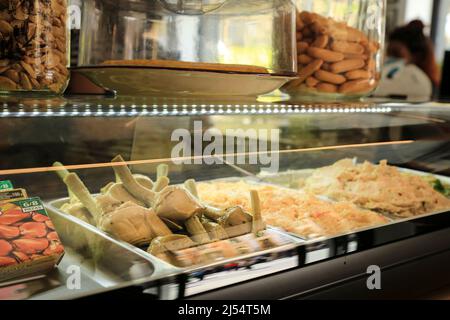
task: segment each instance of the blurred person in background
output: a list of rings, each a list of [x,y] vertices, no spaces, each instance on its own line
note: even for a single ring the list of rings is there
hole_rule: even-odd
[[[387,51],[387,55],[379,87],[375,95],[380,96],[400,96],[408,98],[412,97],[431,98],[433,94],[440,84],[440,72],[436,61],[433,44],[429,38],[424,33],[424,24],[419,20],[415,20],[404,26],[400,27],[396,29],[389,35]]]

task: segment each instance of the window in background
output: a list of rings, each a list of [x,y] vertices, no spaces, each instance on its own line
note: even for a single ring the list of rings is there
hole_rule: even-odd
[[[433,9],[434,0],[387,0],[387,16],[386,27],[387,35],[391,33],[393,30],[399,26],[404,25],[413,20],[418,19],[422,20],[427,27],[425,31],[426,35],[430,35],[432,23]]]
[[[386,35],[389,35],[397,26],[403,22],[403,18],[405,10],[405,1],[403,0],[387,0],[386,21]]]
[[[444,52],[450,50],[450,0],[442,0],[439,2],[439,6],[435,12],[436,16],[435,17],[435,31],[434,37],[435,45],[438,57],[438,61],[442,61],[444,57]]]
[[[445,48],[446,50],[450,50],[450,4],[447,10],[445,25]]]
[[[419,19],[426,25],[425,33],[430,36],[432,22],[433,8],[433,0],[419,0],[421,1],[413,0],[407,0],[405,8],[405,24],[413,20]]]

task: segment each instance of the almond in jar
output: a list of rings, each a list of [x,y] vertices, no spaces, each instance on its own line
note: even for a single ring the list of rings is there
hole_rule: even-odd
[[[0,94],[11,94],[23,92],[39,92],[53,94],[63,93],[67,85],[69,77],[68,66],[68,47],[67,0],[32,0],[28,1],[16,0],[0,0]]]

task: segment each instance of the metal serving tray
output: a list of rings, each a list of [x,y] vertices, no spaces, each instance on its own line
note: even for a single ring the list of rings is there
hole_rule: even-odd
[[[73,216],[67,214],[61,211],[60,207],[69,201],[69,197],[63,199],[55,200],[45,204],[46,208],[59,235],[64,246],[86,258],[93,260],[96,265],[117,266],[125,272],[133,273],[132,269],[134,265],[133,261],[140,258],[144,261],[149,262],[153,269],[149,279],[156,279],[169,274],[175,270],[172,266],[161,260],[157,259],[143,251],[123,241],[117,240],[106,233],[91,225]]]
[[[150,262],[154,267],[154,274],[148,279],[152,280],[177,275],[181,273],[193,273],[215,268],[238,262],[242,264],[244,260],[252,261],[258,258],[265,256],[275,257],[284,255],[283,253],[295,250],[303,241],[297,237],[293,237],[279,230],[269,228],[265,231],[282,237],[286,240],[286,244],[270,249],[237,256],[229,259],[224,259],[208,264],[191,266],[183,268],[172,265],[156,257],[137,247],[115,238],[93,226],[75,217],[68,215],[60,210],[61,206],[69,201],[69,198],[64,198],[47,203],[46,205],[48,212],[52,219],[64,245],[86,255],[90,255],[95,260],[108,260],[108,255],[113,261],[118,255],[110,248],[119,248],[125,252],[128,251]],[[67,232],[67,230],[77,230],[77,235],[71,234],[71,231]]]
[[[308,178],[312,174],[315,169],[304,169],[302,170],[294,170],[281,173],[274,175],[269,175],[257,176],[257,178],[264,183],[275,185],[299,191],[302,189],[296,184],[298,180]],[[446,184],[450,185],[450,177],[443,176],[421,171],[410,169],[405,168],[397,167],[401,172],[421,176],[430,176],[435,178],[441,181]],[[420,215],[414,217],[404,218],[392,214],[377,212],[377,213],[389,219],[393,223],[401,221],[409,221],[419,217],[424,217],[445,212],[447,210],[442,210],[444,211],[432,212]],[[334,202],[339,202],[327,196],[323,195],[315,195],[320,199],[327,201]]]
[[[323,236],[310,238],[291,232],[286,231],[282,228],[274,226],[268,226],[268,228],[291,236],[300,240],[302,243],[310,245],[319,244],[323,241],[349,235],[360,232],[371,230],[375,228],[388,225],[396,221],[392,218],[380,213],[376,213],[387,218],[389,222],[385,224],[376,226],[372,226],[356,229],[347,233],[333,235],[331,236]],[[293,191],[302,193],[302,190],[287,186],[286,186],[279,182],[278,175],[274,175],[275,179],[266,181],[262,178],[255,176],[242,177],[242,178],[237,177],[223,178],[198,182],[201,183],[228,182],[237,182],[242,181],[259,186],[269,186],[283,190]],[[333,203],[337,203],[338,202],[326,196],[320,195],[314,195],[314,197],[322,201]],[[312,173],[313,169],[306,169],[308,170],[292,171],[292,173],[299,174],[303,177],[306,177]],[[290,175],[291,171],[286,173],[282,173],[279,175]]]
[[[36,274],[0,283],[0,299],[14,300],[18,299],[47,300],[74,299],[102,293],[137,284],[146,283],[163,276],[157,265],[141,257],[135,253],[115,245],[111,243],[109,250],[110,256],[100,257],[95,257],[81,250],[75,250],[66,244],[65,253],[61,261],[56,268],[45,274]],[[56,218],[57,223],[61,223],[60,219]]]

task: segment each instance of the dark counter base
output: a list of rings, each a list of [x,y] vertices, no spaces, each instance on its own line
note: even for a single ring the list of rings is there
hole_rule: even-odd
[[[260,279],[196,296],[191,299],[213,299],[224,300],[247,299],[389,299],[412,299],[419,298],[450,283],[450,228],[440,231],[390,244],[377,248],[358,253],[299,269]],[[366,282],[369,276],[366,272],[368,265],[377,265],[381,267],[381,277],[382,289],[371,291],[367,289]]]

